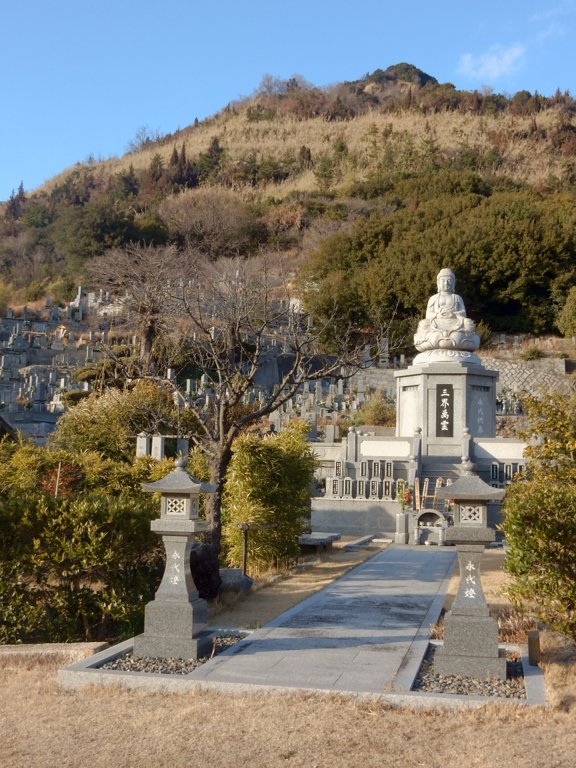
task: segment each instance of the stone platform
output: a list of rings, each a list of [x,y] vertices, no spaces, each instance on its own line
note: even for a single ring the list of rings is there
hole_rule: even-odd
[[[432,706],[456,707],[486,704],[486,697],[438,695],[410,691],[429,643],[429,628],[439,617],[456,557],[453,548],[417,547],[392,545],[265,626],[187,675],[168,675],[98,670],[98,665],[131,649],[131,640],[59,672],[59,682],[63,687],[73,689],[86,685],[101,684],[177,692],[211,689],[229,693],[248,692],[292,692],[296,690],[370,698],[377,697],[396,705],[428,708]],[[545,703],[540,669],[532,668],[530,675],[537,684],[528,695],[527,703]]]

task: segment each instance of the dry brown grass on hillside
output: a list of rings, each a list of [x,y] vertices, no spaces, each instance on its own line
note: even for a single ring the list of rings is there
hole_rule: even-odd
[[[443,112],[425,115],[407,111],[394,114],[373,111],[348,121],[328,122],[322,118],[299,120],[292,117],[277,118],[271,121],[249,122],[244,113],[236,115],[222,115],[212,123],[200,126],[187,133],[185,138],[187,157],[206,151],[213,137],[218,137],[222,147],[234,158],[244,156],[255,149],[260,156],[269,155],[280,156],[289,151],[297,154],[303,143],[310,148],[313,156],[331,150],[337,141],[344,140],[350,154],[356,158],[360,167],[370,162],[369,157],[374,145],[374,134],[381,150],[384,146],[383,133],[391,127],[395,133],[405,133],[418,141],[435,139],[441,148],[456,152],[464,146],[477,147],[484,151],[495,145],[503,154],[504,162],[498,173],[507,173],[527,181],[534,181],[562,171],[562,159],[549,156],[547,143],[537,138],[532,129],[534,117],[509,115],[494,117],[486,116],[480,117],[453,112]],[[135,167],[147,167],[158,148],[151,148],[119,160],[119,169],[133,163]],[[558,122],[558,112],[549,109],[536,117],[540,129],[550,129]],[[170,142],[162,151],[168,159],[174,145]]]
[[[362,178],[362,170],[372,163],[375,149],[381,156],[384,146],[384,133],[391,128],[396,135],[402,134],[413,139],[416,150],[425,142],[434,140],[442,151],[455,155],[464,147],[485,152],[493,147],[500,153],[501,163],[493,169],[494,175],[508,175],[520,181],[536,183],[553,176],[563,177],[566,171],[565,160],[541,134],[558,126],[559,112],[555,109],[548,109],[535,116],[507,115],[481,117],[458,112],[441,112],[426,115],[410,111],[385,113],[375,110],[346,121],[329,122],[321,117],[299,120],[291,116],[277,117],[270,121],[249,122],[244,109],[237,113],[225,112],[192,128],[186,129],[163,145],[156,145],[96,164],[104,174],[127,170],[131,164],[136,170],[147,168],[155,154],[160,154],[167,164],[174,146],[185,144],[187,157],[192,159],[207,150],[213,138],[217,137],[231,163],[254,151],[259,158],[270,155],[279,158],[290,152],[297,156],[303,144],[310,148],[313,157],[332,152],[337,141],[343,141],[348,148],[349,162],[337,184],[343,188],[354,179]],[[317,188],[313,171],[306,172],[281,184],[271,184],[267,189],[258,188],[258,195],[272,195],[279,199],[294,191],[309,191]],[[73,168],[69,168],[44,186],[47,190],[63,180]],[[252,194],[248,188],[243,193]]]

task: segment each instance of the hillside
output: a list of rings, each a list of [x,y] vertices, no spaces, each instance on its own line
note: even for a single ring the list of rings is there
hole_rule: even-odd
[[[0,223],[0,305],[12,300],[33,301],[49,293],[57,301],[68,299],[83,276],[84,265],[113,248],[136,242],[196,249],[210,258],[254,253],[262,248],[279,253],[317,285],[325,286],[321,294],[342,307],[342,317],[369,328],[391,313],[406,327],[421,312],[438,268],[448,262],[455,268],[472,314],[487,319],[492,329],[539,333],[554,330],[556,316],[576,278],[574,259],[576,151],[576,103],[568,93],[545,97],[522,91],[508,98],[498,94],[459,91],[406,63],[370,73],[360,80],[319,89],[296,77],[284,82],[265,77],[254,97],[230,104],[213,117],[164,137],[139,136],[131,151],[121,158],[75,165],[29,196],[22,189],[4,205]]]
[[[174,149],[184,148],[187,159],[203,160],[216,140],[223,155],[215,181],[237,188],[257,186],[260,196],[272,192],[283,199],[295,190],[310,192],[319,187],[312,169],[316,159],[346,143],[347,157],[334,186],[346,189],[346,181],[362,179],[373,169],[378,149],[384,148],[386,135],[414,142],[414,151],[427,154],[432,148],[453,165],[479,166],[482,170],[535,185],[554,178],[565,182],[569,173],[569,159],[576,155],[576,102],[566,93],[547,98],[523,90],[509,99],[498,94],[458,91],[450,84],[442,84],[411,65],[399,65],[376,71],[360,80],[320,90],[300,81],[264,81],[252,99],[231,103],[213,117],[153,141],[144,134],[136,138],[134,150],[120,158],[94,163],[93,170],[104,179],[132,168],[139,174],[148,170],[157,155],[165,166],[170,164]],[[65,182],[81,166],[75,166],[45,185],[48,192]],[[311,151],[312,167],[298,157],[303,146]]]

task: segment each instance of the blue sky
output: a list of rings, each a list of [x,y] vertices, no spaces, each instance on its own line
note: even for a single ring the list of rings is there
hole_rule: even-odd
[[[21,0],[4,4],[0,18],[0,70],[2,77],[0,112],[0,200],[6,200],[22,181],[28,192],[77,161],[122,155],[139,130],[145,127],[151,132],[169,133],[217,112],[230,101],[253,93],[266,73],[283,79],[297,73],[316,86],[357,79],[368,72],[404,61],[413,64],[443,82],[450,82],[460,89],[489,88],[508,95],[524,89],[550,96],[559,88],[576,96],[576,0],[502,0],[430,2],[388,0],[293,0],[281,3],[270,0],[222,0],[215,2],[188,0]]]

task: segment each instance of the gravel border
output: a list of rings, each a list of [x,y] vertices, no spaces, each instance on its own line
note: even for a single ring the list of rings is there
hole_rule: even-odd
[[[523,668],[519,652],[507,651],[507,680],[482,680],[460,676],[444,676],[435,674],[433,670],[433,661],[437,646],[430,643],[419,671],[415,679],[411,690],[421,692],[508,698],[526,699]]]
[[[113,660],[100,665],[98,669],[132,672],[138,672],[175,675],[187,675],[214,657],[237,643],[250,633],[238,633],[232,634],[219,634],[214,637],[213,644],[213,650],[211,655],[195,659],[167,658],[147,657],[135,658],[130,651],[119,656]]]
[[[434,673],[433,663],[437,645],[430,643],[411,689],[423,693],[436,693],[458,695],[469,695],[513,699],[526,699],[522,662],[519,652],[507,651],[507,680],[483,680],[461,676],[442,676]],[[213,656],[218,655],[246,637],[249,633],[215,635],[212,655],[196,659],[162,658],[149,657],[135,658],[130,651],[98,667],[105,670],[173,675],[187,675],[210,660]]]

